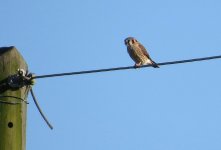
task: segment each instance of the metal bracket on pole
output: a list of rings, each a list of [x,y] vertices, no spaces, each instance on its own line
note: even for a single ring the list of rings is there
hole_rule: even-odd
[[[27,72],[23,69],[18,69],[18,70],[17,74],[12,75],[8,77],[8,79],[7,83],[10,88],[14,89],[18,89],[28,85],[33,85],[34,83],[31,78],[32,78],[32,74]]]

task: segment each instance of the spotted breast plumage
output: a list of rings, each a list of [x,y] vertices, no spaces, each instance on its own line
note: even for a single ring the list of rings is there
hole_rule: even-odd
[[[153,66],[155,68],[159,68],[159,67],[150,57],[150,56],[143,45],[136,40],[136,39],[132,37],[129,37],[124,40],[126,47],[127,45],[127,50],[130,56],[133,60],[135,63],[135,67],[140,67],[140,66],[149,64]]]

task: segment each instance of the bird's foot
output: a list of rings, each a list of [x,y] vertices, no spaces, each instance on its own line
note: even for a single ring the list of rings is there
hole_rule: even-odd
[[[139,68],[140,66],[141,68],[141,63],[136,63],[134,66],[135,69]]]

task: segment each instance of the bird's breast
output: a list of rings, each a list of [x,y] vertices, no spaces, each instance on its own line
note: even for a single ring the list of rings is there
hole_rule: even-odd
[[[147,64],[147,57],[142,51],[139,47],[135,46],[131,46],[129,47],[128,48],[128,52],[130,56],[136,63],[140,63],[141,62],[143,64]]]

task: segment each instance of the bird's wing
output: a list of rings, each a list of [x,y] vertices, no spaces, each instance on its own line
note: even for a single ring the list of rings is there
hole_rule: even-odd
[[[144,55],[146,55],[150,61],[151,61],[154,68],[159,68],[159,67],[150,57],[150,56],[145,48],[142,44],[139,44],[139,47]]]
[[[145,55],[150,59],[151,59],[150,56],[147,51],[143,45],[139,43],[139,47],[144,55]]]

